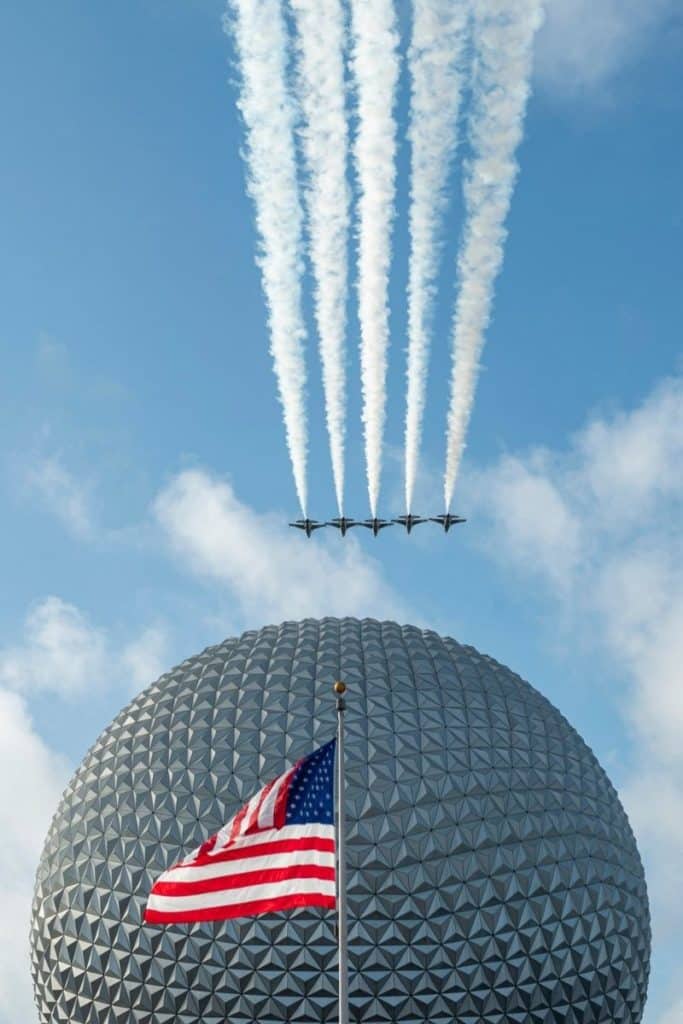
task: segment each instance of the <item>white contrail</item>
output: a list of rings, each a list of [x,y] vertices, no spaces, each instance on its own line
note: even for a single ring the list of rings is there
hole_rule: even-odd
[[[283,409],[287,440],[299,502],[305,517],[307,506],[306,475],[307,449],[307,428],[305,402],[304,324],[302,319],[300,273],[302,241],[302,215],[298,192],[294,134],[295,114],[287,89],[287,36],[280,0],[231,0],[230,7],[235,16],[226,15],[224,27],[234,35],[241,73],[239,107],[246,126],[246,154],[248,190],[254,202],[260,251],[258,257],[269,314],[271,349]]]
[[[473,155],[467,170],[464,189],[467,223],[458,262],[459,291],[454,318],[453,363],[447,433],[447,450],[444,486],[446,509],[450,507],[473,403],[485,330],[489,323],[494,283],[501,266],[506,235],[505,224],[518,171],[515,153],[522,136],[524,115],[530,88],[534,36],[542,21],[542,0],[472,0],[475,57],[473,107],[470,124]]]
[[[396,87],[399,75],[398,40],[392,0],[352,0],[353,68],[357,88],[358,126],[354,149],[359,195],[358,293],[361,334],[361,374],[363,398],[363,417],[369,498],[372,516],[376,515],[380,484],[383,431],[385,422],[387,349],[389,337],[387,296],[389,275],[391,228],[394,211],[395,178],[396,126],[393,111]]]
[[[426,389],[432,309],[440,250],[438,232],[445,201],[445,188],[450,162],[457,143],[457,129],[463,81],[462,63],[468,27],[468,5],[452,0],[414,0],[413,30],[409,58],[412,82],[409,136],[412,145],[410,226],[411,248],[408,294],[408,337],[407,392],[405,434],[405,489],[406,511],[411,512],[421,439]]]
[[[343,10],[340,0],[291,0],[297,23],[299,60],[298,91],[304,118],[302,135],[309,178],[307,194],[311,258],[316,281],[316,316],[319,336],[329,442],[338,510],[343,515],[346,383],[344,353],[346,321],[349,206],[349,190],[346,177],[348,140],[345,101],[343,46],[345,31]]]

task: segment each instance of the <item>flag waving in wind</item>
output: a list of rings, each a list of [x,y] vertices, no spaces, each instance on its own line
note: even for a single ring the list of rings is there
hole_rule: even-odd
[[[336,907],[334,804],[334,767],[336,739],[301,760],[255,795],[224,827],[187,858],[161,875],[152,888],[145,914],[146,923],[186,923],[251,916],[303,906]]]

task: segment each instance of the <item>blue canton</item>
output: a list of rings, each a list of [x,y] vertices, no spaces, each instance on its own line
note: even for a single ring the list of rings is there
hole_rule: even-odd
[[[291,781],[287,799],[285,818],[285,825],[316,823],[334,824],[334,771],[336,740],[332,740],[302,760]]]

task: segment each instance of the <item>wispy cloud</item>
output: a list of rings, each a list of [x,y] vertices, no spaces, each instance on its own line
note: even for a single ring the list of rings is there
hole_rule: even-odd
[[[532,576],[552,594],[565,620],[581,639],[600,647],[630,683],[628,690],[615,696],[637,741],[636,764],[621,793],[652,868],[649,874],[656,924],[662,930],[683,925],[679,903],[670,900],[672,877],[683,861],[683,744],[683,485],[683,378],[664,381],[636,410],[593,419],[564,453],[542,450],[519,456],[507,455],[487,471],[471,475],[469,487],[480,517],[488,521],[487,551],[525,577]]]
[[[29,711],[29,702],[49,694],[76,705],[86,697],[96,698],[105,690],[117,687],[125,694],[138,691],[155,680],[168,665],[168,637],[162,625],[150,626],[122,645],[112,630],[95,626],[81,609],[53,595],[37,603],[27,614],[20,642],[0,648],[0,829],[3,839],[0,849],[0,859],[5,905],[0,926],[0,1024],[19,1024],[36,1019],[30,979],[27,926],[29,921],[35,869],[50,822],[71,770],[66,758],[51,749],[36,732]],[[23,923],[21,941],[17,942],[17,922]]]
[[[68,777],[69,767],[65,759],[47,747],[36,732],[23,697],[0,688],[0,832],[2,836],[0,847],[0,870],[3,880],[3,913],[0,918],[0,1020],[5,1024],[18,1024],[36,1020],[29,972],[28,927],[35,869],[50,821]]]
[[[82,538],[92,538],[94,530],[90,491],[87,485],[72,474],[58,454],[30,459],[24,467],[23,477],[26,488],[39,497],[71,533]]]
[[[166,628],[160,623],[145,628],[130,639],[122,641],[112,630],[94,625],[81,609],[55,595],[39,600],[27,613],[20,642],[0,648],[0,686],[26,695],[51,694],[74,700],[85,694],[97,692],[116,685],[135,692],[154,681],[167,666],[168,638]]]
[[[539,35],[536,62],[537,78],[544,87],[556,95],[572,98],[579,94],[591,93],[598,97],[603,96],[618,75],[654,44],[672,19],[682,17],[678,0],[599,0],[546,0],[546,22]]]
[[[197,576],[223,584],[247,620],[258,623],[310,616],[351,614],[403,619],[409,614],[404,602],[385,580],[381,566],[350,535],[342,543],[337,535],[324,540],[315,537],[310,540],[286,528],[273,516],[257,514],[239,500],[228,482],[202,470],[188,470],[177,475],[155,500],[154,513],[171,546],[187,569]]]
[[[79,609],[55,596],[50,596],[40,602],[29,612],[24,625],[23,642],[0,650],[0,684],[12,689],[29,693],[44,691],[58,693],[64,696],[73,696],[84,691],[91,685],[98,685],[103,675],[108,675],[106,638],[104,632],[91,625]]]
[[[163,625],[150,626],[123,644],[112,630],[95,626],[82,610],[58,597],[50,596],[37,603],[26,615],[20,642],[0,648],[0,829],[3,839],[0,849],[0,863],[5,904],[0,927],[0,1024],[19,1024],[36,1019],[30,979],[27,926],[29,921],[35,869],[50,822],[71,770],[66,758],[51,749],[35,731],[28,705],[46,695],[67,700],[73,706],[86,697],[96,699],[104,691],[118,686],[123,694],[135,692],[154,681],[168,665],[168,637]],[[17,921],[21,923],[21,940],[17,942]]]
[[[657,1024],[683,1024],[683,998],[677,998],[670,1008],[659,1019]],[[677,876],[676,885],[679,885],[679,879]]]
[[[144,629],[141,634],[123,647],[120,658],[122,674],[133,694],[137,693],[156,679],[169,668],[169,635],[166,626],[158,624]]]

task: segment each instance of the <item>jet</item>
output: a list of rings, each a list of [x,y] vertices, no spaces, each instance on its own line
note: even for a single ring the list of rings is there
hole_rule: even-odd
[[[358,524],[372,530],[374,536],[377,537],[380,531],[385,528],[393,525],[393,522],[380,519],[376,517],[361,522]]]
[[[327,525],[336,528],[340,531],[342,538],[346,535],[347,530],[355,526],[363,525],[362,524],[352,519],[343,516],[334,519],[328,522]]]
[[[304,531],[309,539],[313,532],[318,529],[323,528],[328,524],[322,523],[307,518],[305,519],[301,519],[289,524],[290,527],[296,528]]]
[[[427,522],[427,518],[414,515],[411,513],[393,519],[393,522],[406,528],[408,534],[410,534],[413,527],[416,525]]]
[[[435,517],[430,517],[430,521],[438,523],[443,527],[445,532],[448,532],[451,526],[466,522],[466,518],[449,513]]]

